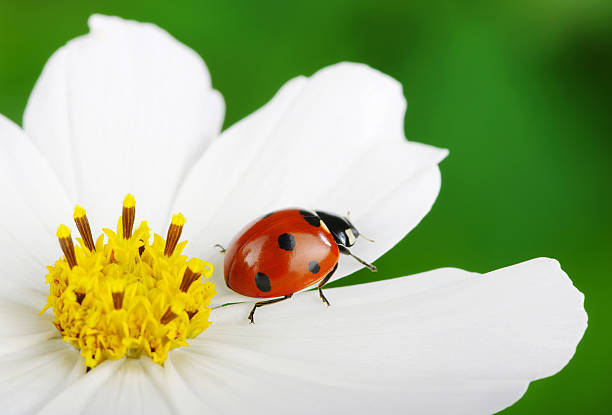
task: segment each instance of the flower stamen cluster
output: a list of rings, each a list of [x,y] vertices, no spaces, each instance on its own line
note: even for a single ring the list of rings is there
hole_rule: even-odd
[[[166,360],[168,351],[181,346],[188,346],[187,339],[195,337],[209,327],[210,302],[216,291],[213,283],[202,281],[212,275],[212,265],[195,258],[189,260],[182,252],[187,242],[178,242],[186,219],[180,213],[173,216],[166,241],[156,233],[150,245],[150,228],[143,221],[134,231],[135,199],[129,194],[124,200],[122,213],[115,232],[108,229],[94,241],[85,209],[77,205],[73,216],[81,238],[77,238],[78,244],[74,245],[69,228],[63,224],[58,228],[57,235],[64,256],[48,267],[47,281],[50,285],[50,293],[41,314],[49,308],[53,309],[55,325],[64,340],[79,349],[87,367],[92,368],[107,359],[116,360],[125,356],[138,357],[145,354],[161,365]]]

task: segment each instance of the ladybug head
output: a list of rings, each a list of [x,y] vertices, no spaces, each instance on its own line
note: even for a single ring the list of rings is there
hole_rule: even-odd
[[[343,217],[332,213],[317,210],[316,213],[325,224],[333,236],[337,244],[347,247],[353,246],[360,234],[359,232],[347,217]]]

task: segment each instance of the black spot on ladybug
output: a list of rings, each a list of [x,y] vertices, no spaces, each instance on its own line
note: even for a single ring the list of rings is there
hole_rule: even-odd
[[[258,272],[255,277],[255,282],[258,289],[263,292],[269,292],[271,289],[271,284],[269,278],[266,274],[259,272]]]
[[[267,218],[271,216],[276,212],[271,212],[267,214],[263,216],[262,215],[262,219],[263,219]]]
[[[294,236],[288,233],[283,233],[285,234],[281,234],[278,238],[278,243],[280,248],[287,251],[292,251],[294,248],[296,244]]]
[[[310,272],[314,274],[318,273],[320,270],[320,266],[317,261],[310,261],[308,265],[309,269]]]
[[[308,211],[304,210],[300,210],[299,212],[309,224],[313,226],[318,227],[320,226],[320,219],[315,213]]]

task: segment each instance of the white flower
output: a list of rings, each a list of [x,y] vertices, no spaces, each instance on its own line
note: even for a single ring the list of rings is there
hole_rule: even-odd
[[[391,248],[423,218],[436,198],[440,184],[439,163],[447,151],[406,141],[403,133],[404,99],[398,82],[364,65],[338,64],[288,82],[265,107],[220,134],[224,104],[199,56],[155,26],[94,15],[90,20],[91,33],[68,43],[50,58],[28,102],[22,130],[7,119],[0,117],[0,258],[2,265],[0,292],[0,404],[4,413],[205,414],[343,413],[488,414],[509,406],[524,394],[530,381],[557,373],[572,356],[587,324],[582,297],[554,259],[537,259],[483,275],[450,268],[363,285],[325,290],[332,306],[324,308],[315,292],[298,293],[292,300],[258,310],[256,326],[247,324],[248,302],[214,309],[211,327],[185,347],[171,351],[163,367],[146,358],[107,360],[87,373],[78,350],[64,342],[53,325],[51,311],[38,315],[46,300],[45,268],[61,255],[54,233],[58,224],[67,222],[75,202],[87,207],[94,232],[115,225],[123,195],[131,191],[139,201],[138,218],[147,219],[154,232],[164,232],[172,212],[181,210],[188,219],[183,238],[189,240],[188,253],[214,262],[218,304],[237,299],[223,284],[221,258],[211,245],[228,242],[243,225],[261,213],[286,206],[316,207],[342,213],[351,209],[353,222],[377,243],[357,243],[355,252],[372,261]],[[360,264],[343,257],[336,279],[357,270]]]

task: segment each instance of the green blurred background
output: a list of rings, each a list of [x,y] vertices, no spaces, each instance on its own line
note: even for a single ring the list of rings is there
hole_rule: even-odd
[[[87,15],[97,12],[157,23],[206,59],[215,87],[223,93],[228,107],[225,128],[266,103],[286,80],[342,60],[364,62],[396,78],[403,84],[408,101],[406,137],[452,150],[442,165],[443,183],[439,199],[422,224],[376,264],[389,276],[401,276],[447,265],[484,272],[540,256],[556,257],[585,296],[590,326],[573,360],[559,375],[533,383],[525,397],[503,414],[601,414],[611,412],[611,298],[612,198],[610,194],[612,131],[612,2],[603,0],[543,0],[489,1],[438,2],[416,0],[411,2],[313,1],[301,3],[281,1],[170,2],[154,0],[140,3],[123,1],[101,2],[80,0],[28,1],[0,0],[0,112],[19,123],[30,91],[49,55],[68,40],[87,31]],[[347,278],[351,282],[368,280],[371,273],[361,272]]]

